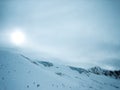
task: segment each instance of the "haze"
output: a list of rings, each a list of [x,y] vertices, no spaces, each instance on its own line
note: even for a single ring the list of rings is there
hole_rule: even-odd
[[[31,51],[33,50],[39,54],[39,52],[43,52],[51,56],[52,57],[58,58],[63,61],[69,63],[75,64],[76,65],[80,65],[81,63],[92,64],[100,65],[100,66],[112,68],[116,69],[120,69],[120,1],[118,0],[1,0],[0,3],[0,44],[1,48],[12,47],[16,48],[20,48],[26,51]],[[13,32],[16,27],[20,29],[26,36],[26,43],[25,43],[21,46],[17,46],[10,41],[9,33]]]

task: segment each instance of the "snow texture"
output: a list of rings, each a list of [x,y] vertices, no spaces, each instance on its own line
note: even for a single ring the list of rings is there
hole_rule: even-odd
[[[120,77],[119,79],[120,74],[119,71],[110,71],[102,69],[99,67],[94,67],[87,70],[82,68],[64,65],[59,64],[59,63],[40,60],[35,60],[32,58],[27,57],[27,56],[20,53],[13,52],[1,50],[0,53],[0,90],[120,90]],[[107,71],[107,76],[106,74]]]

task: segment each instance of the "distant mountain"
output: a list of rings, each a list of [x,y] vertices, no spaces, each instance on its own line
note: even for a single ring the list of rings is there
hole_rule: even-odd
[[[93,67],[88,70],[89,72],[99,75],[103,75],[111,77],[118,79],[120,79],[120,70],[113,70],[115,71],[107,70],[103,69],[97,66],[98,67]]]
[[[87,70],[83,68],[78,67],[70,66],[65,65],[47,60],[39,59],[41,60],[35,60],[32,58],[30,58],[23,54],[10,51],[6,51],[2,50],[1,52],[0,50],[0,90],[119,90],[120,88],[120,71],[112,71],[103,69],[99,67],[93,67]]]

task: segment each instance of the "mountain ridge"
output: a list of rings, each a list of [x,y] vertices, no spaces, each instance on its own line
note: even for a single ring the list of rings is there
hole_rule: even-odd
[[[99,71],[100,72],[105,70],[99,68],[91,69],[85,70],[87,69],[72,66],[64,65],[60,65],[62,64],[52,62],[45,60],[46,61],[40,60],[35,60],[32,58],[30,58],[20,53],[3,51],[0,51],[0,90],[62,90],[81,90],[79,89],[86,90],[102,90],[100,89],[107,90],[111,89],[114,90],[119,90],[120,86],[119,88],[120,80],[117,78],[111,77],[100,74],[100,75],[95,73],[95,71]],[[97,70],[98,69],[100,70]]]

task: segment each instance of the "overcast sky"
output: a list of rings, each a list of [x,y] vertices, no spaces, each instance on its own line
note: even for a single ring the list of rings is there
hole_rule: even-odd
[[[44,52],[54,57],[59,58],[65,61],[66,62],[75,63],[79,65],[83,62],[88,63],[96,63],[101,65],[105,65],[107,67],[120,68],[120,1],[118,0],[0,0],[0,45],[3,49],[4,45],[6,47],[10,47],[21,48],[27,50],[36,50],[36,52]],[[12,32],[14,28],[18,28],[22,30],[22,32],[24,32],[26,36],[26,44],[20,47],[18,47],[11,43],[7,34],[8,33]]]

